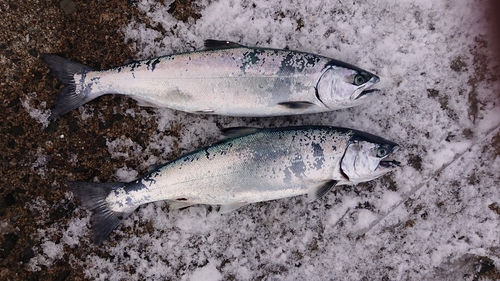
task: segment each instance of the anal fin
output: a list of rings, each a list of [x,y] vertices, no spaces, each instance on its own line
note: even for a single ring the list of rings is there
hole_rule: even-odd
[[[220,206],[219,213],[227,213],[237,209],[248,204],[247,202],[234,202],[232,203],[231,203],[223,205]]]

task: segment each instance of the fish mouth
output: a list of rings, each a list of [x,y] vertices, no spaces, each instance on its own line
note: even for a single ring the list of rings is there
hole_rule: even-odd
[[[401,166],[401,162],[391,159],[386,159],[388,160],[384,160],[380,161],[378,167],[380,167],[384,169],[394,169]],[[390,157],[397,151],[399,150],[399,145],[395,145],[392,149],[389,156]]]
[[[369,81],[367,83],[365,87],[365,90],[358,94],[354,99],[355,100],[363,99],[373,95],[381,91],[378,89],[371,89],[371,87],[378,83],[380,80],[379,76],[373,75]]]
[[[375,94],[381,91],[378,89],[370,89],[368,90],[362,91],[359,95],[354,98],[356,100],[370,96]]]
[[[401,162],[394,160],[384,160],[379,162],[379,167],[386,168],[394,168],[399,167],[401,166]]]

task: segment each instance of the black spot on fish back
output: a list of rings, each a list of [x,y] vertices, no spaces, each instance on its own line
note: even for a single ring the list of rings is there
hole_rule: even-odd
[[[154,71],[156,66],[160,61],[160,58],[157,58],[152,62],[151,67],[151,71]]]
[[[306,66],[308,67],[312,67],[316,65],[320,60],[321,59],[317,56],[311,54],[307,54],[303,56],[306,61]]]
[[[260,55],[266,52],[264,51],[266,50],[258,49],[251,49],[250,51],[246,52],[243,54],[242,65],[240,68],[243,73],[246,73],[246,71],[251,65],[255,65],[261,61]],[[264,58],[261,59],[264,60]]]
[[[151,173],[147,175],[142,178],[142,182],[146,183],[150,186],[154,184],[156,184],[156,180],[153,177],[158,173],[156,172],[152,173]],[[146,187],[144,184],[143,187]]]
[[[293,59],[294,55],[292,53],[288,53],[285,58],[281,61],[281,65],[279,69],[278,74],[287,75],[294,73],[295,73],[296,69]]]
[[[134,70],[142,65],[142,62],[140,61],[136,61],[138,62],[134,62],[129,65],[130,69],[131,72],[136,71]]]
[[[154,71],[156,66],[160,61],[160,58],[153,58],[151,59],[150,59],[146,61],[145,60],[145,65],[146,65],[148,70]]]
[[[298,72],[302,72],[307,67],[312,67],[321,60],[319,57],[312,54],[305,53],[301,53],[289,52],[286,56],[281,62],[280,71],[277,73],[282,74],[292,74]]]
[[[317,143],[314,142],[310,145],[312,145],[313,151],[313,156],[316,157],[320,157],[324,156],[324,151],[321,145]]]

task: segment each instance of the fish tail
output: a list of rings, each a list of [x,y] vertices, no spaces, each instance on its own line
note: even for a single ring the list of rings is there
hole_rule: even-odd
[[[101,243],[124,219],[126,219],[131,212],[117,212],[110,210],[108,205],[106,202],[106,197],[114,190],[127,184],[119,182],[109,183],[72,182],[71,182],[66,183],[66,185],[81,202],[83,206],[92,212],[91,221],[93,236],[93,242],[96,246]]]
[[[57,118],[82,105],[91,100],[90,95],[90,87],[84,87],[80,90],[76,92],[77,83],[74,79],[74,74],[81,74],[93,70],[92,68],[63,58],[56,55],[43,53],[41,56],[58,80],[62,83],[68,85],[60,92],[55,101],[50,118],[52,120]]]

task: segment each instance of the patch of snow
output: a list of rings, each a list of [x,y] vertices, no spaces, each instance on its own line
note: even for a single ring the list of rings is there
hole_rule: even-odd
[[[38,106],[33,105],[33,100],[36,100],[38,95],[36,92],[31,92],[33,93],[28,93],[21,102],[21,103],[24,108],[29,114],[30,116],[42,125],[42,128],[46,128],[49,124],[50,123],[49,118],[51,114],[51,113],[50,109],[47,109],[47,105],[45,101],[41,102]]]

